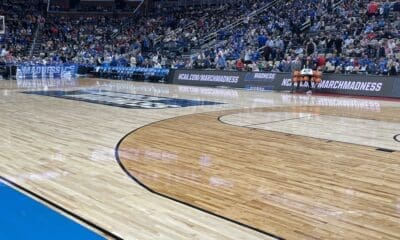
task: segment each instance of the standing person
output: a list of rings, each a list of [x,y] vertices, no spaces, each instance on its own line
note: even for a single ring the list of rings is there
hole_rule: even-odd
[[[224,70],[226,67],[226,63],[225,59],[222,55],[222,54],[219,53],[215,62],[216,62],[216,68],[220,70]]]
[[[270,62],[270,57],[272,52],[272,48],[268,46],[267,45],[264,49],[263,56],[264,56],[264,60],[268,62],[269,60]]]
[[[342,52],[343,41],[341,37],[336,37],[334,42],[335,44],[336,52],[338,56],[340,56]]]
[[[392,6],[390,2],[387,0],[386,0],[384,4],[383,5],[383,14],[384,18],[388,18],[390,14],[390,10]]]
[[[244,60],[244,64],[245,64],[247,65],[252,63],[251,58],[251,51],[250,49],[246,49],[245,52]]]
[[[309,56],[313,55],[316,51],[316,44],[311,37],[306,46],[306,50],[307,56]]]
[[[391,76],[396,76],[397,74],[396,61],[395,61],[392,59],[390,59],[388,63],[388,75]]]
[[[330,36],[329,36],[326,41],[327,44],[325,53],[333,53],[334,46],[335,40],[335,39]]]
[[[300,62],[300,57],[297,56],[293,61],[291,61],[290,69],[292,73],[292,76],[300,74],[301,69],[302,65],[301,60]],[[292,87],[291,92],[295,91],[294,90],[294,81],[292,81]],[[298,89],[300,85],[300,81],[297,81],[297,89]]]
[[[236,63],[236,69],[239,71],[243,71],[245,66],[244,67],[244,63],[243,60],[239,58]]]
[[[139,53],[136,58],[136,62],[137,66],[142,66],[144,62],[145,59],[144,58],[140,52]]]
[[[291,57],[288,57],[282,61],[280,66],[280,70],[283,72],[288,73],[286,72],[291,72],[291,67],[292,61]]]
[[[367,9],[367,13],[368,17],[374,16],[378,14],[379,7],[377,3],[378,2],[372,1],[368,4]]]
[[[317,65],[317,69],[320,70],[324,69],[324,68],[326,64],[326,55],[322,54],[319,54],[316,60],[317,64],[315,65]]]
[[[136,67],[137,61],[135,56],[133,54],[130,58],[130,66],[132,67]]]
[[[307,93],[311,93],[312,87],[311,79],[312,75],[312,71],[315,71],[316,69],[316,65],[311,57],[307,57],[303,65],[302,71],[307,70],[311,70],[311,76],[308,74],[303,76],[306,78],[309,78],[306,80],[303,78],[303,84],[306,81],[308,82],[309,90]]]

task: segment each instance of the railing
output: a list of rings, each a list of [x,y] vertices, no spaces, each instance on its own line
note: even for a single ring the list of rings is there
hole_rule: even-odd
[[[174,35],[178,33],[186,30],[193,26],[196,22],[194,19],[193,21],[192,21],[181,28],[176,29],[169,33]],[[155,38],[154,43],[155,45],[161,42],[165,35],[162,35]],[[227,7],[226,5],[221,5],[218,12],[219,13],[223,12]],[[206,18],[207,17],[203,17],[199,19],[202,20]]]
[[[311,27],[311,20],[309,19],[307,19],[306,22],[303,23],[300,28],[300,32],[301,30],[302,32]],[[334,10],[344,2],[344,0],[341,0],[333,4],[332,9]],[[326,14],[326,10],[325,12],[322,14]]]
[[[121,25],[117,32],[111,34],[111,39],[114,39],[115,38],[123,32],[128,28],[131,23],[132,25],[132,23],[128,21],[129,22],[125,22],[122,26]]]
[[[132,24],[132,22],[128,21],[126,22],[120,27],[118,31],[112,34],[111,37],[113,39],[115,38],[121,33],[128,28],[130,27],[128,26]],[[142,0],[138,6],[137,6],[133,12],[134,15],[136,15],[137,11],[140,9],[144,2],[144,0]]]
[[[32,58],[33,54],[36,44],[42,24],[39,20],[37,23],[37,24],[34,35],[33,43],[32,43],[29,53],[29,58]]]
[[[218,35],[218,32],[222,30],[229,30],[239,25],[243,24],[243,21],[248,17],[253,17],[258,15],[269,9],[274,6],[278,3],[282,1],[283,0],[273,0],[262,7],[254,11],[249,14],[243,16],[233,23],[226,26],[212,33],[207,35],[203,38],[198,41],[202,43],[203,46],[214,39],[216,39]]]
[[[140,9],[144,2],[144,0],[142,0],[140,3],[135,9],[133,13],[136,14],[139,9]]]

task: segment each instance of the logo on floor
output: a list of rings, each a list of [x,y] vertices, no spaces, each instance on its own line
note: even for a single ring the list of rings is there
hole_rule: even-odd
[[[180,99],[164,97],[160,97],[145,95],[115,92],[100,90],[78,90],[76,91],[28,91],[22,93],[29,94],[33,94],[53,97],[86,102],[130,109],[155,109],[178,108],[194,106],[213,105],[222,104],[222,103],[207,101],[196,100]]]

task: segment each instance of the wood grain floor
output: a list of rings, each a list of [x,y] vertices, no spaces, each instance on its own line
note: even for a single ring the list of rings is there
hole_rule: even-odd
[[[211,112],[175,118],[150,125],[134,132],[123,141],[120,147],[120,159],[133,176],[153,190],[174,198],[287,239],[337,239],[341,238],[358,239],[400,239],[400,219],[398,204],[400,189],[400,152],[389,153],[378,151],[374,148],[358,145],[335,142],[276,132],[232,126],[219,122],[218,118],[238,111]],[[362,112],[347,111],[335,108],[292,107],[252,110],[258,112],[297,112],[362,118],[367,119],[369,114],[363,116]],[[395,108],[382,109],[378,119],[383,119],[385,115],[392,116],[389,120],[400,123],[400,111]],[[297,128],[309,127],[298,123]],[[377,131],[367,127],[366,132]],[[327,130],[332,123],[326,121]]]
[[[391,122],[380,120],[336,116],[319,113],[283,112],[274,112],[239,113],[222,117],[221,121],[230,124],[244,127],[275,131],[291,134],[305,136],[327,140],[335,141],[368,146],[379,148],[384,148],[390,150],[400,151],[400,144],[394,140],[394,136],[398,134],[400,127],[400,122]]]
[[[399,239],[400,159],[398,151],[391,153],[376,151],[376,147],[338,142],[329,142],[319,139],[273,131],[235,126],[218,121],[218,117],[241,113],[285,112],[321,114],[338,117],[399,123],[400,103],[371,100],[296,95],[154,84],[82,79],[74,85],[49,87],[60,90],[97,89],[147,95],[222,102],[226,104],[160,110],[128,109],[20,93],[28,87],[21,87],[14,82],[0,81],[0,175],[10,180],[124,239],[274,239],[268,235],[150,192],[128,177],[115,160],[115,145],[130,131],[138,129],[121,144],[121,160],[131,173],[150,188],[226,217],[286,239]],[[29,89],[48,89],[38,84]]]

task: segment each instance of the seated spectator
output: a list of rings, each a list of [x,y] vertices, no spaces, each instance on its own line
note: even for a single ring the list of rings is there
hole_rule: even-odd
[[[239,71],[243,71],[245,67],[245,66],[242,59],[238,59],[236,63],[236,69]]]

